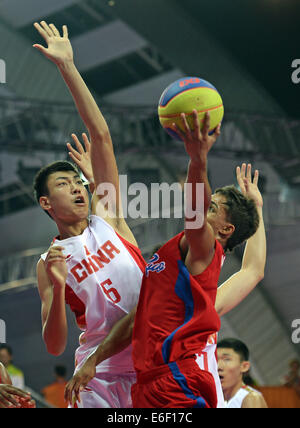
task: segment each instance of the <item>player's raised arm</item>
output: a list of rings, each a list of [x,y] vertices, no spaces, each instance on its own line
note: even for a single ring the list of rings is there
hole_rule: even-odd
[[[176,131],[184,141],[186,151],[190,157],[186,183],[189,187],[186,193],[186,201],[187,213],[195,213],[194,218],[186,218],[185,223],[185,237],[189,246],[189,251],[187,256],[186,263],[189,267],[190,272],[194,275],[201,273],[210,262],[214,254],[215,238],[214,232],[207,220],[207,214],[211,201],[211,190],[207,175],[207,155],[212,146],[220,134],[220,124],[212,136],[208,135],[210,121],[209,112],[205,115],[203,128],[201,132],[197,111],[193,111],[194,123],[194,130],[191,130],[186,119],[185,114],[182,114],[182,119],[184,126],[184,133],[174,124]],[[203,192],[200,193],[198,184],[203,184]],[[202,212],[197,212],[200,205]],[[203,197],[203,201],[199,200]]]
[[[105,199],[106,204],[105,207],[113,212],[106,219],[112,226],[118,229],[127,238],[135,243],[130,232],[126,227],[122,214],[122,209],[120,196],[119,179],[118,171],[109,129],[105,120],[92,95],[81,76],[74,63],[73,50],[68,35],[68,30],[66,26],[63,26],[63,34],[61,35],[58,29],[52,24],[48,25],[44,20],[40,24],[35,22],[34,26],[47,43],[47,48],[36,43],[34,47],[40,51],[49,59],[56,64],[72,95],[79,113],[89,132],[91,140],[91,156],[95,188],[104,183],[109,183],[115,191],[108,194]],[[96,213],[96,209],[98,197],[92,206],[93,213]]]
[[[259,225],[256,232],[247,242],[242,263],[241,270],[233,275],[218,288],[216,302],[215,306],[217,311],[220,316],[224,315],[239,304],[255,287],[263,278],[266,260],[266,236],[263,217],[263,200],[260,192],[258,188],[258,182],[259,172],[256,170],[252,181],[251,168],[251,164],[243,164],[241,169],[239,166],[236,171],[237,176],[237,180],[243,195],[254,200],[256,205],[259,217]]]

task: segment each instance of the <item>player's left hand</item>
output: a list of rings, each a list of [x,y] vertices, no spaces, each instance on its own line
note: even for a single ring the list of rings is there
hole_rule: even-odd
[[[65,391],[65,400],[73,405],[74,401],[80,402],[80,391],[82,391],[94,377],[96,374],[96,368],[95,364],[91,358],[88,358],[82,367],[77,371],[73,377],[66,386]],[[74,395],[74,400],[73,398]]]
[[[84,144],[84,148],[80,142],[76,134],[72,134],[73,140],[76,146],[76,150],[70,143],[67,143],[67,147],[69,151],[69,155],[71,158],[81,170],[85,177],[89,182],[93,182],[93,173],[91,159],[91,144],[86,134],[83,132],[82,136]]]
[[[44,39],[47,44],[47,48],[39,44],[34,44],[33,47],[37,49],[45,55],[49,59],[57,65],[63,65],[67,63],[73,63],[73,50],[70,41],[68,37],[68,30],[66,25],[63,26],[63,34],[61,37],[60,33],[53,23],[49,25],[43,20],[40,24],[36,22],[34,26],[40,34]]]
[[[254,176],[252,181],[252,175],[251,171],[253,166],[250,164],[243,163],[241,168],[239,165],[236,169],[236,175],[239,186],[243,195],[249,198],[253,199],[258,207],[263,207],[263,199],[258,187],[259,171],[255,170]]]

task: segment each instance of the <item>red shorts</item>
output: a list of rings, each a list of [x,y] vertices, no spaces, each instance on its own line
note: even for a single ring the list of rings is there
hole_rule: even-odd
[[[137,383],[132,386],[132,394],[133,408],[217,408],[217,396],[215,383],[212,374],[206,371],[200,369],[194,359],[189,359],[181,361],[170,363],[166,365],[142,374],[138,374]]]

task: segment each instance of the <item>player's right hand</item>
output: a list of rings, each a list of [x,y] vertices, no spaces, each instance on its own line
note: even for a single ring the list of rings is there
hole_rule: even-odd
[[[64,248],[60,246],[56,246],[52,245],[49,250],[45,262],[45,268],[48,276],[51,282],[55,288],[61,288],[65,287],[66,281],[68,274],[68,270],[66,262],[66,257],[63,253]]]
[[[92,354],[86,361],[82,367],[77,371],[69,382],[66,386],[65,391],[65,400],[73,405],[74,401],[80,402],[80,391],[84,389],[93,378],[95,377],[96,373],[95,359]]]
[[[0,384],[0,408],[19,408],[22,406],[17,398],[18,396],[27,402],[31,402],[31,398],[30,394],[26,393],[23,391],[10,385],[4,384]]]

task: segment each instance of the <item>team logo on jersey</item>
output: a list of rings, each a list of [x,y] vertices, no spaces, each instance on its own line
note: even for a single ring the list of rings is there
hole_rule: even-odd
[[[147,265],[145,271],[147,278],[149,274],[149,272],[154,272],[159,273],[165,269],[165,262],[158,262],[159,258],[159,254],[155,253]]]

